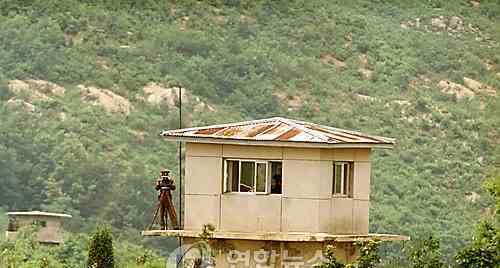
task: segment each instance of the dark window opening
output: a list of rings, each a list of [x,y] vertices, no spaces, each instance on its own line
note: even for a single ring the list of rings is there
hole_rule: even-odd
[[[41,227],[43,228],[47,226],[47,222],[43,220],[34,220],[33,223],[34,226]]]
[[[8,231],[11,232],[16,232],[18,229],[19,228],[16,218],[12,217],[9,217],[8,226]]]
[[[271,194],[282,194],[282,163],[280,162],[270,162],[270,166],[271,188]]]
[[[229,160],[226,163],[227,167],[226,174],[227,178],[226,185],[226,191],[233,192],[237,192],[239,188],[239,161],[235,161]]]

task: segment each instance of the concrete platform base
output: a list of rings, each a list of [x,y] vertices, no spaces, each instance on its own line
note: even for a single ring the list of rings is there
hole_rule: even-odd
[[[304,233],[296,232],[280,233],[276,232],[260,233],[227,232],[224,231],[216,231],[212,234],[212,238],[217,239],[227,239],[250,240],[275,241],[296,242],[323,242],[327,241],[346,242],[353,242],[374,240],[387,241],[405,241],[410,240],[410,237],[401,235],[387,234],[366,234],[344,235],[321,233]],[[155,236],[176,237],[199,238],[201,231],[199,230],[147,230],[142,232],[142,236]]]

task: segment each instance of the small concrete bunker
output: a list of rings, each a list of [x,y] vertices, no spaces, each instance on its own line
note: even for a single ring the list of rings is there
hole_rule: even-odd
[[[46,244],[58,244],[63,243],[63,230],[62,223],[65,218],[71,218],[71,215],[65,214],[36,211],[30,211],[28,212],[9,212],[7,213],[9,221],[8,225],[8,229],[6,232],[6,238],[10,240],[14,240],[20,229],[29,226],[36,226],[37,230],[36,235],[36,240],[41,243]]]
[[[383,240],[408,240],[410,237],[388,234],[369,234],[369,218],[371,163],[370,156],[373,148],[392,148],[395,140],[291,119],[277,117],[266,119],[219,125],[165,131],[161,134],[166,140],[186,142],[185,165],[184,215],[181,230],[149,230],[142,233],[147,236],[168,236],[181,237],[184,244],[191,245],[200,240],[199,236],[205,223],[215,227],[210,239],[214,248],[216,267],[311,267],[319,262],[323,248],[328,244],[335,244],[337,257],[347,263],[356,259],[357,251],[354,242],[376,239]]]

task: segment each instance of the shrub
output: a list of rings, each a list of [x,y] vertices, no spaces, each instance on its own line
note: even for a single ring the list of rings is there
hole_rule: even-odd
[[[326,259],[327,260],[323,263],[313,266],[316,268],[343,268],[346,266],[345,265],[337,260],[334,254],[334,248],[336,248],[332,245],[328,245],[325,249],[324,251],[324,255]]]
[[[87,266],[95,268],[114,268],[114,261],[113,246],[112,235],[110,229],[106,227],[99,227],[93,235],[92,235],[89,248]]]
[[[490,221],[484,221],[479,224],[476,232],[476,236],[472,244],[463,249],[456,255],[455,260],[458,267],[476,268],[487,267],[494,267],[494,265],[500,261],[500,231]]]
[[[440,246],[439,241],[430,236],[428,239],[418,242],[413,248],[410,253],[409,260],[412,268],[437,268],[444,267],[444,263],[441,261],[441,257]]]
[[[371,240],[370,241],[360,244],[360,255],[357,262],[357,266],[355,267],[362,268],[371,268],[375,267],[381,262],[381,258],[378,253],[378,249],[381,243],[381,241]]]

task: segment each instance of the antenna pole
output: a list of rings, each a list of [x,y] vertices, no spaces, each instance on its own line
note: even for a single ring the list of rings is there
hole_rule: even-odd
[[[181,229],[183,228],[182,205],[183,188],[182,169],[182,142],[179,142],[179,154],[178,158],[179,164],[179,226]],[[179,103],[179,129],[183,128],[182,127],[182,89],[180,85],[178,85]]]
[[[182,169],[182,142],[179,141],[178,155],[179,167],[179,215],[179,221],[178,225],[179,229],[183,230],[182,203],[183,190]],[[182,127],[182,89],[180,84],[177,84],[178,89],[179,103],[179,129],[183,128]],[[177,253],[176,268],[182,267],[181,260],[182,262],[182,257],[184,253],[182,249],[182,239],[180,236],[178,239],[178,250],[181,251]]]

